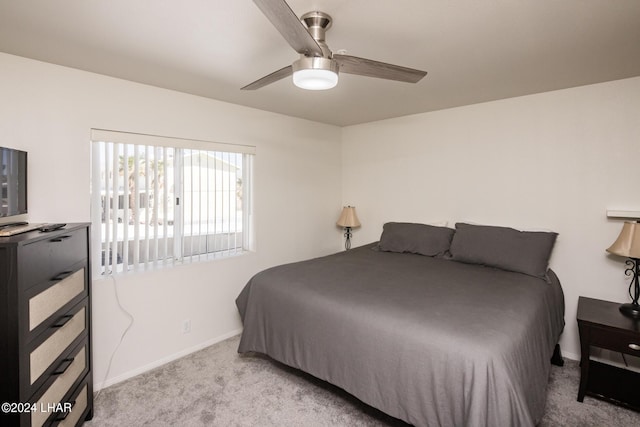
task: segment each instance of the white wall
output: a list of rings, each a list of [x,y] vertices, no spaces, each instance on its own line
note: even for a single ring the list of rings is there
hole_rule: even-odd
[[[252,274],[268,266],[330,253],[340,249],[340,232],[334,225],[341,208],[341,157],[339,128],[216,101],[8,55],[0,53],[0,145],[29,151],[29,220],[33,222],[90,222],[90,128],[99,128],[256,146],[254,203],[257,235],[257,249],[255,253],[230,259],[201,263],[118,277],[116,281],[122,305],[135,316],[135,322],[115,357],[107,385],[182,354],[239,332],[241,324],[233,301]],[[94,378],[98,387],[104,380],[108,361],[127,323],[127,317],[118,309],[114,294],[114,281],[107,279],[93,282],[93,330]],[[192,319],[192,333],[185,335],[180,332],[184,319]]]
[[[363,226],[354,232],[354,246],[379,239],[383,223],[389,221],[409,221],[424,222],[432,220],[467,221],[496,225],[552,229],[560,233],[550,264],[562,280],[566,301],[566,327],[560,342],[566,355],[579,358],[579,341],[575,316],[580,295],[626,303],[628,280],[625,276],[623,259],[606,255],[605,250],[616,238],[622,226],[620,221],[606,219],[606,209],[640,210],[640,197],[637,190],[640,180],[640,78],[624,80],[474,105],[343,128],[343,202],[355,205]]]

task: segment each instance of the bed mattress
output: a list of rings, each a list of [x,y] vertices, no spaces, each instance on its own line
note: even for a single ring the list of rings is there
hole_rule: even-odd
[[[340,387],[366,403],[404,421],[419,426],[534,426],[543,415],[552,354],[564,325],[564,302],[560,282],[550,269],[547,280],[499,269],[412,254],[383,252],[371,244],[333,255],[271,268],[255,275],[247,284],[236,301],[244,326],[238,352],[258,352]]]

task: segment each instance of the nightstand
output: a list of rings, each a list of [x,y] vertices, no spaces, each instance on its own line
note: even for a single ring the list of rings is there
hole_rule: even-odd
[[[640,320],[627,317],[620,313],[619,308],[621,304],[584,297],[579,297],[577,316],[581,347],[581,376],[578,397],[577,401],[582,402],[585,395],[601,399],[633,410],[640,411],[640,373],[599,362],[590,359],[590,350],[592,346],[635,356],[640,356]]]

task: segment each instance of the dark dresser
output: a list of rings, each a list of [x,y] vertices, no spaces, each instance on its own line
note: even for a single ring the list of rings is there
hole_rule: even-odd
[[[33,231],[9,237],[0,237],[0,405],[0,426],[79,426],[93,415],[93,390],[91,366],[91,310],[90,223],[75,223],[51,232]]]

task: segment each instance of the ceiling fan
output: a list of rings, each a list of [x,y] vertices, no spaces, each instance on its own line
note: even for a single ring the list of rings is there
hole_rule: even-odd
[[[427,72],[419,70],[348,55],[340,54],[335,54],[330,50],[325,41],[325,32],[331,27],[332,19],[328,14],[317,11],[309,12],[298,18],[285,0],[254,0],[254,2],[295,51],[301,55],[299,59],[292,64],[259,79],[241,88],[243,90],[255,90],[289,76],[293,74],[293,81],[295,85],[304,89],[315,90],[330,89],[338,83],[338,72],[412,83],[416,83],[425,76]]]

